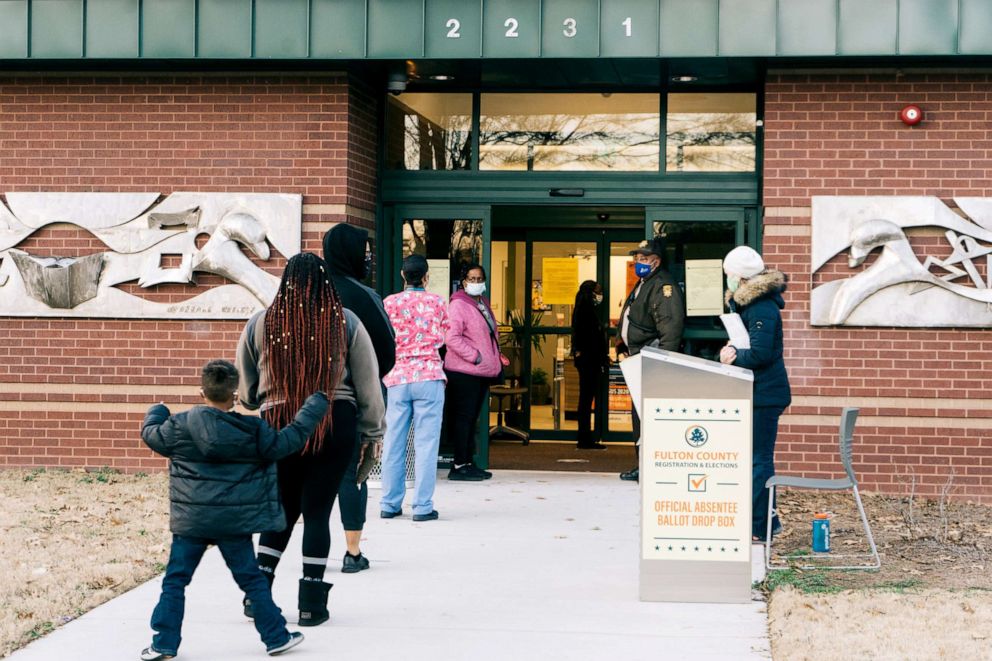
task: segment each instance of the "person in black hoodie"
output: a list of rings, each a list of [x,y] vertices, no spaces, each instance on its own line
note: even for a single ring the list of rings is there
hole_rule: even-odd
[[[727,303],[730,310],[739,314],[748,333],[750,348],[746,349],[727,344],[720,352],[721,363],[736,365],[753,371],[752,460],[752,540],[764,541],[767,535],[768,491],[765,486],[767,480],[774,475],[774,452],[780,415],[791,403],[791,390],[783,356],[783,328],[781,311],[786,306],[782,294],[786,290],[788,278],[782,272],[766,268],[761,256],[749,246],[738,246],[723,259],[728,284]],[[782,529],[777,517],[772,522],[772,533],[776,534]]]
[[[581,284],[576,295],[572,318],[572,337],[571,350],[579,377],[578,426],[577,448],[582,449],[607,449],[600,441],[600,428],[598,421],[591,429],[590,420],[594,401],[601,390],[603,377],[609,365],[608,345],[605,331],[597,311],[603,299],[603,291],[601,286],[593,280],[587,280]]]
[[[255,606],[255,625],[270,655],[278,655],[303,641],[302,633],[288,631],[282,613],[272,600],[270,585],[256,565],[251,534],[284,529],[286,520],[279,496],[275,461],[301,449],[329,408],[325,393],[312,393],[288,425],[277,433],[262,418],[243,416],[233,411],[240,374],[229,361],[214,360],[201,370],[201,392],[207,404],[173,416],[163,403],[150,407],[141,429],[142,440],[154,451],[170,459],[170,528],[173,539],[161,595],[151,619],[151,628],[156,631],[152,644],[141,652],[140,659],[154,661],[175,657],[180,643],[186,588],[208,544],[216,544],[240,588]]]
[[[396,353],[395,334],[385,310],[380,295],[362,282],[371,274],[372,254],[368,239],[368,231],[342,222],[323,235],[323,256],[342,305],[353,312],[363,324],[374,346],[379,369],[378,377],[380,381],[394,366]],[[357,483],[357,472],[361,457],[361,447],[356,450],[338,491],[340,513],[348,550],[343,558],[342,573],[356,573],[370,567],[368,560],[360,551],[360,541],[366,518],[368,488],[365,481]]]

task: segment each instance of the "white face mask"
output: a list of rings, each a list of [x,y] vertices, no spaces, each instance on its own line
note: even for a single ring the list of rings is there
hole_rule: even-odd
[[[473,296],[481,296],[485,292],[486,288],[486,283],[466,283],[465,290],[468,295]]]

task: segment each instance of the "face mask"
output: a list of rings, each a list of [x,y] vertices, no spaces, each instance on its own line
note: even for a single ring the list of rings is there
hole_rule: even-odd
[[[643,279],[650,275],[653,271],[653,267],[647,263],[635,263],[635,268],[634,268],[636,276]]]
[[[364,262],[363,275],[361,279],[365,279],[368,278],[372,271],[373,260],[373,256],[370,254],[366,254]]]
[[[603,299],[603,295],[598,294],[593,296],[593,301],[595,305],[599,305],[602,303]]]
[[[736,292],[739,287],[740,283],[740,278],[735,276],[727,276],[727,285],[728,291],[732,294]]]
[[[481,296],[485,292],[486,288],[485,283],[466,283],[465,290],[468,295],[473,296]]]

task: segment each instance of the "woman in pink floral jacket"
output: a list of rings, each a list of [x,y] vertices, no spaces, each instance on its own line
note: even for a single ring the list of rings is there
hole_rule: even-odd
[[[412,508],[414,521],[427,521],[439,518],[433,503],[440,435],[445,396],[445,376],[439,351],[444,342],[448,324],[445,301],[440,297],[425,290],[428,279],[428,263],[422,255],[412,255],[403,260],[401,274],[406,285],[405,290],[384,299],[384,307],[396,335],[396,363],[382,381],[388,390],[385,435],[382,459],[382,479],[381,518],[392,518],[402,514],[402,503],[405,496],[405,471],[407,451],[407,439],[411,422],[414,428],[415,480]]]
[[[497,325],[488,300],[484,297],[486,278],[485,270],[479,264],[467,264],[461,271],[461,289],[451,297],[448,311],[450,324],[446,337],[447,346],[444,367],[452,393],[458,393],[457,397],[449,397],[445,410],[449,439],[454,443],[454,464],[447,477],[451,480],[477,481],[490,478],[492,474],[473,465],[476,425],[483,404],[488,396],[489,386],[501,373],[506,360],[500,352]]]

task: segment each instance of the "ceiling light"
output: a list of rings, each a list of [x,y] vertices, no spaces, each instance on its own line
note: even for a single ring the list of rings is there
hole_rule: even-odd
[[[439,81],[449,81],[454,80],[454,76],[443,74],[437,74],[435,75],[430,75],[429,78],[430,80]]]
[[[698,76],[686,75],[678,75],[676,76],[672,76],[671,80],[674,82],[684,83],[695,82],[698,80]]]

